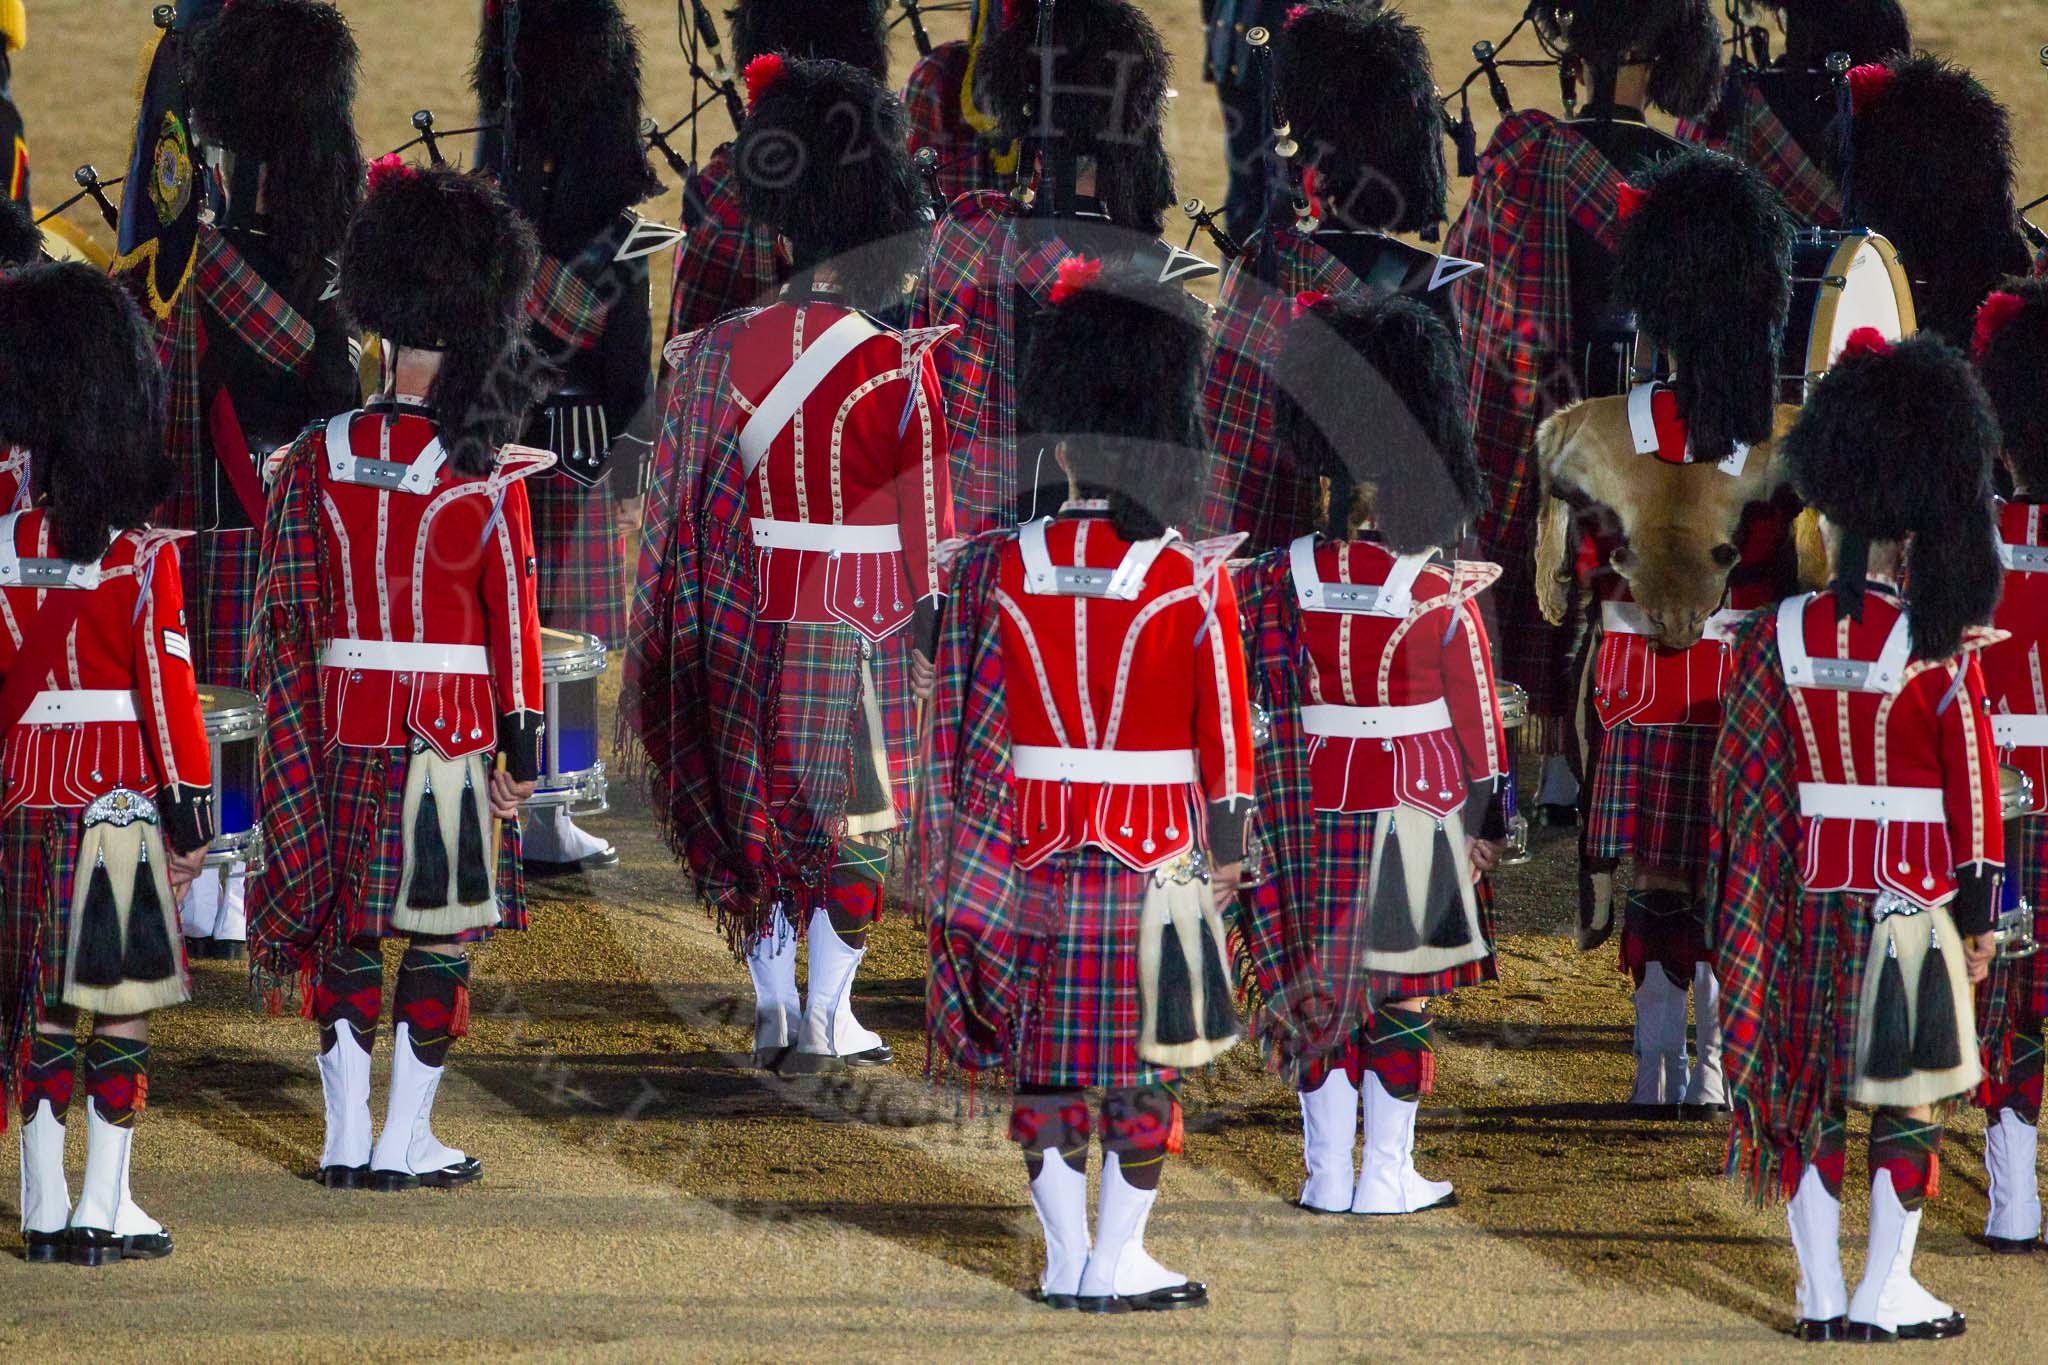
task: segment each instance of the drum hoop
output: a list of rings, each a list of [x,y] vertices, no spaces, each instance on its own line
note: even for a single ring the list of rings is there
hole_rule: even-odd
[[[1523,726],[1529,718],[1529,704],[1527,690],[1514,683],[1502,683],[1497,686],[1496,692],[1502,715],[1503,729],[1514,729]]]
[[[240,688],[205,686],[199,689],[205,732],[211,742],[235,742],[257,738],[263,731],[263,706],[256,694]],[[211,704],[226,699],[227,705]]]
[[[1883,264],[1890,279],[1899,309],[1902,338],[1916,331],[1910,283],[1890,242],[1877,233],[1845,233],[1831,254],[1818,281],[1813,313],[1809,319],[1804,378],[1814,379],[1827,370],[1831,358],[1824,352],[1833,331],[1835,313],[1840,305],[1842,290],[1857,255],[1866,247],[1872,249]]]
[[[2000,765],[1998,770],[2002,817],[2007,821],[2022,817],[2030,812],[2034,795],[2031,780],[2024,771],[2007,765]]]
[[[585,633],[545,628],[542,632],[543,651],[541,673],[543,681],[553,683],[586,681],[601,676],[606,670],[608,647],[599,637]],[[569,648],[550,651],[547,647],[552,641],[564,637],[573,642]]]

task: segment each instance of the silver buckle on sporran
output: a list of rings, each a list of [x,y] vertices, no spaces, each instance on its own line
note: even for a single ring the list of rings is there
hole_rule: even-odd
[[[1163,865],[1154,871],[1153,878],[1155,885],[1163,887],[1170,884],[1185,885],[1197,881],[1208,881],[1210,871],[1206,855],[1198,848],[1191,848],[1186,854],[1170,863]]]
[[[1876,895],[1873,906],[1873,924],[1880,924],[1888,918],[1895,916],[1911,916],[1926,913],[1927,908],[1891,890],[1882,890]]]
[[[92,802],[85,811],[83,822],[86,827],[108,824],[118,828],[124,828],[139,821],[152,826],[160,825],[160,814],[155,804],[140,794],[124,788],[116,788]]]

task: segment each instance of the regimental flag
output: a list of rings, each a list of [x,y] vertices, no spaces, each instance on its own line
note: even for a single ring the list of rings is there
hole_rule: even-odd
[[[167,317],[192,271],[202,199],[201,168],[191,129],[188,100],[183,81],[184,49],[193,19],[182,19],[176,26],[155,33],[144,53],[133,144],[121,205],[115,271],[134,280],[139,292],[160,319]]]

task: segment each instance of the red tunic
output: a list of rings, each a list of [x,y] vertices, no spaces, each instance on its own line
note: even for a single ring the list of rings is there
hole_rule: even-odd
[[[891,636],[912,619],[918,602],[938,592],[933,568],[938,544],[954,534],[946,426],[931,350],[955,329],[943,327],[902,334],[838,304],[814,302],[772,304],[747,318],[734,342],[729,372],[733,400],[747,416],[740,439],[743,461],[751,462],[746,495],[758,557],[757,618],[763,622],[844,623],[873,641]]]
[[[212,836],[210,753],[197,695],[175,542],[191,533],[149,529],[121,531],[97,565],[82,565],[56,558],[46,509],[33,509],[0,517],[0,677],[12,667],[29,628],[54,591],[84,591],[89,597],[69,633],[63,667],[50,676],[6,746],[4,794],[0,794],[0,816],[23,807],[81,809],[118,787],[165,800],[168,840],[179,849],[199,848]],[[63,714],[91,714],[124,713],[117,718],[68,723]],[[35,585],[60,576],[75,586],[54,589]]]
[[[1905,615],[1893,594],[1874,586],[1864,596],[1861,622],[1837,614],[1835,596],[1826,593],[1790,598],[1780,606],[1778,635],[1799,732],[1802,883],[1809,892],[1889,890],[1923,907],[1944,904],[1955,895],[1959,869],[1984,870],[2004,863],[1997,768],[1982,672],[1970,652],[1943,661],[1909,657]],[[1845,671],[1864,678],[1863,688],[1844,688],[1840,659],[1868,666]],[[1965,651],[1981,648],[1981,639],[1969,639]]]
[[[544,710],[533,542],[523,479],[552,465],[552,454],[509,445],[488,477],[464,476],[446,463],[431,420],[414,410],[341,414],[311,438],[318,446],[323,535],[338,578],[326,603],[322,680],[323,739],[328,746],[397,747],[415,735],[448,759],[505,747],[514,777],[537,776],[538,744]]]
[[[1455,567],[1425,556],[1398,557],[1378,543],[1318,544],[1304,536],[1291,547],[1293,587],[1300,602],[1311,662],[1303,724],[1310,734],[1311,781],[1316,809],[1359,813],[1408,806],[1443,818],[1464,805],[1471,785],[1490,783],[1506,772],[1507,750],[1486,638],[1474,597],[1499,575],[1492,566]]]
[[[2002,506],[1999,525],[2000,553],[2005,565],[2003,592],[1993,625],[2010,633],[2010,638],[1986,649],[1980,658],[1992,714],[1991,723],[2003,763],[2029,775],[2033,791],[2032,813],[2048,812],[2048,504],[2012,501]]]
[[[1134,544],[1120,537],[1094,503],[1069,504],[1056,519],[1027,523],[1003,550],[996,593],[1002,628],[1018,818],[1016,864],[1029,869],[1056,854],[1094,844],[1140,872],[1170,863],[1196,847],[1196,793],[1236,814],[1248,809],[1252,796],[1252,743],[1246,671],[1233,592],[1220,561],[1238,537],[1191,545],[1175,536]],[[1212,832],[1212,854],[1231,862],[1237,852]]]

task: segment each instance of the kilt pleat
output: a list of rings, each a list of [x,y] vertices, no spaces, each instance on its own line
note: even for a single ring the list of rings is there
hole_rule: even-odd
[[[339,940],[388,937],[401,932],[393,923],[404,861],[403,809],[408,757],[405,749],[337,747],[329,752],[323,774],[323,802],[335,865],[336,913],[341,919]],[[497,890],[501,920],[497,926],[473,929],[449,936],[459,941],[479,941],[500,930],[524,930],[527,923],[516,823],[504,826],[497,853]]]
[[[1718,729],[1712,726],[1639,726],[1624,723],[1601,734],[1590,787],[1584,849],[1589,856],[1609,860],[1633,858],[1639,869],[1654,868],[1685,873],[1697,879],[1705,867],[1709,826],[1709,782]]]
[[[544,474],[526,482],[537,557],[537,590],[541,623],[552,628],[596,635],[614,649],[625,645],[627,588],[625,552],[608,482],[588,488],[562,475]]]
[[[1087,847],[1052,858],[1019,874],[1021,895],[1036,903],[1027,913],[1027,921],[1051,925],[1051,935],[1027,941],[1025,973],[1030,985],[1016,1078],[1019,1084],[1063,1087],[1128,1086],[1171,1077],[1174,1073],[1142,1062],[1137,1053],[1141,1024],[1139,933],[1141,907],[1151,873],[1137,872],[1097,847]]]

